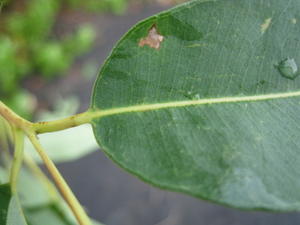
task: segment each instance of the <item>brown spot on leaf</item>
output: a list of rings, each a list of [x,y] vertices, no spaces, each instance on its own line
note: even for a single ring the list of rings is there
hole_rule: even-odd
[[[144,38],[142,38],[139,42],[139,46],[142,47],[146,45],[147,45],[152,48],[157,49],[161,48],[160,47],[161,42],[164,40],[164,37],[158,33],[156,25],[153,25],[149,31],[148,36]]]

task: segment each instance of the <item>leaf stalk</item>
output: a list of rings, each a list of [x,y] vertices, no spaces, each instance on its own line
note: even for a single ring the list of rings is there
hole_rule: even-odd
[[[80,225],[91,225],[90,219],[89,218],[83,208],[62,176],[58,170],[55,165],[46,153],[34,133],[30,133],[28,137],[33,145],[45,164],[45,165],[50,173],[59,190],[61,191],[62,195],[66,201],[73,213]]]
[[[56,131],[80,125],[86,123],[91,120],[87,117],[88,112],[70,117],[66,119],[50,122],[43,122],[34,124],[26,120],[15,113],[0,100],[0,114],[14,129],[14,135],[15,148],[14,157],[12,166],[11,171],[10,181],[12,186],[12,192],[15,193],[17,192],[17,180],[18,176],[21,166],[23,158],[24,150],[24,134],[26,134],[40,156],[45,164],[53,179],[65,200],[69,206],[77,220],[80,225],[91,225],[91,222],[89,218],[81,205],[64,179],[58,170],[53,162],[46,153],[40,143],[37,137],[37,133],[46,132]]]
[[[17,192],[17,186],[18,176],[22,165],[24,150],[24,135],[23,131],[17,128],[14,128],[14,145],[15,143],[14,151],[14,155],[11,170],[10,179],[11,189],[13,194],[16,194]]]

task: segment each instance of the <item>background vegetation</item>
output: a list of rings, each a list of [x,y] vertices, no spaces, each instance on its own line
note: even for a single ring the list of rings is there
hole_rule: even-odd
[[[64,75],[74,62],[77,57],[85,53],[92,47],[96,34],[94,29],[91,24],[87,23],[78,24],[76,29],[70,32],[66,32],[63,34],[56,34],[53,30],[59,17],[63,16],[66,12],[80,10],[95,13],[108,12],[119,15],[125,12],[129,3],[135,2],[132,0],[88,0],[84,1],[74,0],[68,0],[64,1],[56,0],[43,0],[42,5],[40,0],[9,0],[5,2],[0,18],[0,99],[14,110],[26,118],[30,118],[35,110],[36,100],[26,89],[22,88],[23,81],[32,77],[39,77],[47,82],[52,79]],[[157,0],[162,4],[169,4],[183,1]]]

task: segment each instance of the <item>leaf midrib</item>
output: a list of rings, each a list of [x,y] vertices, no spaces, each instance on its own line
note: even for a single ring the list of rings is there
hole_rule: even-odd
[[[235,103],[250,102],[254,102],[272,100],[289,98],[296,97],[300,97],[300,91],[294,91],[296,92],[279,93],[260,95],[244,96],[232,97],[212,98],[202,99],[183,101],[168,102],[162,103],[146,104],[136,105],[124,107],[107,109],[101,110],[102,109],[97,109],[89,111],[89,115],[90,119],[94,119],[114,115],[135,112],[142,112],[158,110],[162,109],[175,108],[186,107],[191,106],[210,105],[214,104]]]

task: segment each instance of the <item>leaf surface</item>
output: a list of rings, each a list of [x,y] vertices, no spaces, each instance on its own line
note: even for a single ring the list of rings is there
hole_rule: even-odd
[[[91,103],[92,121],[95,137],[107,155],[125,169],[151,184],[167,189],[186,193],[215,202],[244,209],[289,210],[300,210],[300,140],[299,136],[300,106],[300,81],[298,67],[300,63],[299,39],[300,33],[300,0],[247,0],[227,0],[206,1],[196,0],[149,18],[136,25],[119,41],[104,65],[95,84]]]
[[[26,215],[30,224],[31,225],[40,225],[40,222],[43,221],[43,225],[76,225],[78,224],[71,214],[67,212],[65,206],[57,204],[50,204],[48,205],[41,205],[40,207],[34,208],[30,208],[26,209]],[[93,225],[103,225],[95,221],[91,221]]]
[[[54,197],[50,195],[49,190],[47,189],[45,184],[41,182],[41,180],[36,178],[29,170],[23,167],[20,173],[18,184],[18,188],[19,192],[18,195],[22,206],[28,208],[37,208],[40,206],[47,205],[53,202],[54,201]],[[34,192],[34,195],[30,194]]]
[[[17,198],[14,196],[12,196],[10,189],[10,185],[6,184],[0,186],[0,224],[7,225],[27,225],[20,205]]]
[[[46,205],[42,205],[36,208],[27,208],[26,211],[26,215],[31,225],[39,225],[42,220],[44,225],[77,225],[76,221],[70,220],[69,216],[67,216],[65,210],[64,210],[57,204],[53,203],[53,204]]]

